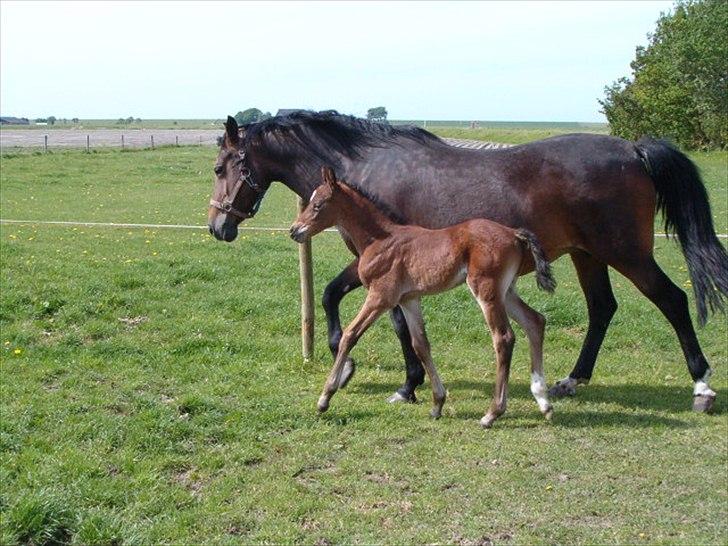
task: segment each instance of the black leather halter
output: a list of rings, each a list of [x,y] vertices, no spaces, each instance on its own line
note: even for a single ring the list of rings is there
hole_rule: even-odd
[[[245,164],[245,151],[241,149],[238,153],[238,161],[236,162],[240,169],[240,173],[238,179],[229,195],[223,195],[222,202],[212,199],[209,202],[210,206],[214,207],[223,212],[232,214],[242,219],[252,218],[259,210],[265,191],[253,180],[251,171]],[[234,207],[233,205],[243,184],[247,184],[257,195],[257,197],[251,208],[246,211],[241,211]]]

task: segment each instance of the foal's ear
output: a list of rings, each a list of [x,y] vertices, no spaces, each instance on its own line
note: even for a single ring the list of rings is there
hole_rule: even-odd
[[[327,184],[332,187],[332,189],[336,187],[336,176],[333,169],[329,166],[324,166],[321,170],[323,182]]]
[[[226,136],[229,143],[236,146],[239,142],[238,125],[236,120],[232,116],[228,116],[226,121],[224,125],[226,130]]]

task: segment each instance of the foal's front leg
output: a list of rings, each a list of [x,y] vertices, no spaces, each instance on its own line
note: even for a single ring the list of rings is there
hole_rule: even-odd
[[[372,323],[383,313],[392,307],[387,305],[377,296],[369,292],[362,308],[354,319],[345,330],[340,341],[334,365],[330,373],[318,402],[318,409],[321,413],[328,409],[331,397],[335,394],[341,384],[343,371],[349,352]]]

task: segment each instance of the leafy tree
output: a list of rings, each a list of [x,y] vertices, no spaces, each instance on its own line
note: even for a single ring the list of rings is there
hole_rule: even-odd
[[[728,139],[728,3],[724,0],[678,0],[672,13],[662,14],[658,20],[655,32],[649,36],[649,44],[645,47],[637,47],[635,60],[631,64],[633,74],[631,78],[623,77],[605,88],[605,98],[599,101],[610,125],[612,133],[630,139],[636,139],[645,134],[670,138],[686,148],[727,147]]]
[[[50,125],[54,125],[57,120],[55,117],[56,116],[49,116],[47,119],[47,123]]]
[[[130,124],[134,122],[134,117],[132,116],[130,116],[124,121],[128,124]]]
[[[387,117],[387,111],[385,107],[379,106],[380,107],[375,107],[368,109],[367,114],[367,119],[374,121],[386,121]]]
[[[75,117],[71,119],[72,123],[77,124],[79,123],[79,118]]]
[[[270,113],[265,114],[257,108],[250,108],[243,111],[239,111],[234,117],[238,125],[243,125],[260,121],[267,118],[262,117],[266,115],[270,118]]]
[[[142,119],[140,118],[136,118],[136,120],[134,120],[138,123],[141,123],[142,121]]]

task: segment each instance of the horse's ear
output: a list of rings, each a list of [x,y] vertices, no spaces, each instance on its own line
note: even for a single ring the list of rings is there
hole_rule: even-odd
[[[237,121],[232,116],[228,116],[226,121],[224,125],[226,130],[226,136],[229,143],[233,145],[237,145],[239,141],[238,126]]]
[[[333,169],[329,166],[324,166],[321,170],[323,182],[329,185],[334,189],[336,185],[336,176]]]

